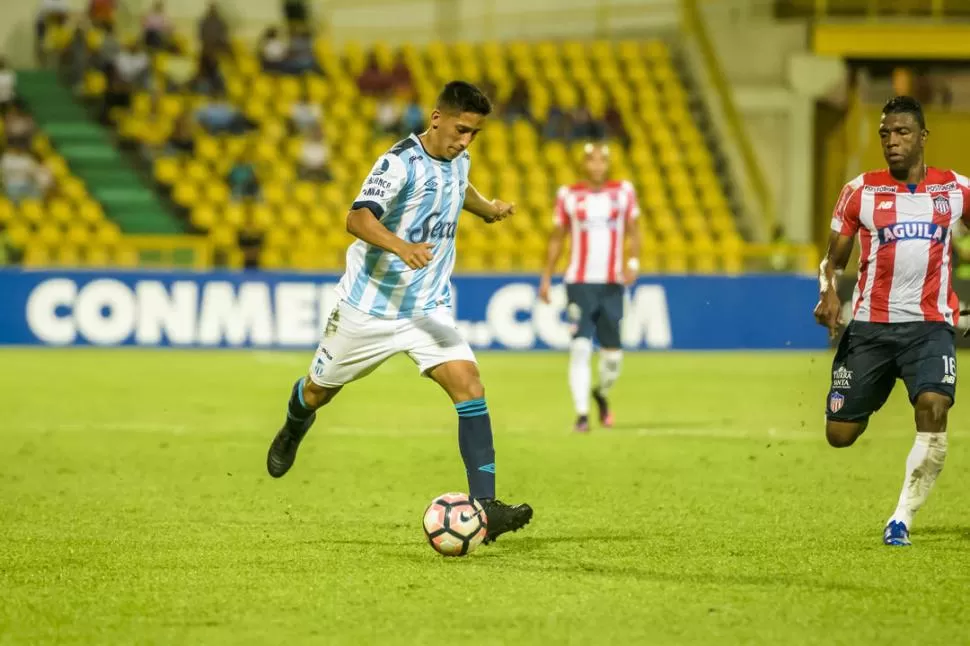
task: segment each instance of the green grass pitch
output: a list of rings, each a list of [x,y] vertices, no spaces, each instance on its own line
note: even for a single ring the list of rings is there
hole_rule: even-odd
[[[629,354],[613,396],[619,429],[574,436],[563,355],[482,354],[481,362],[495,429],[500,497],[510,502],[529,501],[537,511],[531,526],[459,560],[440,557],[424,542],[419,519],[435,494],[466,488],[456,440],[456,416],[445,395],[400,357],[342,393],[320,416],[291,473],[278,482],[265,475],[265,449],[283,417],[291,382],[309,365],[310,353],[6,349],[0,360],[0,644],[443,644],[447,643],[574,644],[860,644],[915,639],[922,643],[965,644],[970,640],[970,444],[965,403],[950,414],[951,447],[946,468],[914,528],[912,549],[886,548],[879,543],[883,523],[895,505],[914,428],[902,383],[855,448],[834,451],[823,442],[822,422],[830,359],[825,353]]]

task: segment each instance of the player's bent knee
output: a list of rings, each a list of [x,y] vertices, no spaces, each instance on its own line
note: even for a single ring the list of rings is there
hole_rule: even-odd
[[[317,409],[329,403],[336,395],[340,390],[340,388],[333,388],[317,385],[309,379],[306,379],[304,384],[303,391],[304,404],[310,409]]]
[[[938,426],[946,422],[948,411],[952,405],[952,401],[949,396],[941,393],[930,391],[924,391],[918,395],[915,404],[917,416],[934,426]]]
[[[826,425],[826,438],[830,446],[837,448],[845,448],[851,446],[866,429],[868,422],[845,422],[833,420],[827,420]]]

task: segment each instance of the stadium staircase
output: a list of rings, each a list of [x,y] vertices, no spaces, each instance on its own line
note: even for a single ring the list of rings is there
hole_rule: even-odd
[[[76,101],[70,90],[61,83],[54,72],[45,70],[23,71],[18,74],[18,92],[27,104],[38,125],[49,138],[55,149],[64,157],[73,173],[86,183],[93,197],[102,204],[106,216],[117,223],[125,234],[180,234],[185,231],[181,221],[170,213],[165,204],[118,149],[109,131],[93,120],[84,107]]]

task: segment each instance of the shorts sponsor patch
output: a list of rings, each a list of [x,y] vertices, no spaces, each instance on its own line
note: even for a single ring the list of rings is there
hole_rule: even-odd
[[[853,371],[847,370],[845,366],[841,366],[832,372],[832,389],[851,389],[851,382],[853,375]]]

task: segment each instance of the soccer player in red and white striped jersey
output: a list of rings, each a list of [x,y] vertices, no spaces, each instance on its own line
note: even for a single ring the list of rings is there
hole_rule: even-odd
[[[820,299],[815,311],[816,320],[835,334],[840,322],[841,305],[836,292],[836,276],[845,267],[858,234],[861,248],[858,280],[851,305],[853,318],[842,335],[833,363],[832,382],[827,404],[826,436],[832,447],[848,447],[865,431],[870,415],[885,403],[897,378],[903,379],[915,411],[916,441],[906,463],[906,475],[898,503],[884,530],[883,542],[888,545],[910,545],[909,533],[915,513],[923,505],[943,465],[947,449],[947,415],[955,399],[956,371],[954,328],[958,314],[958,299],[951,286],[951,232],[958,221],[970,219],[970,181],[961,174],[924,165],[924,146],[928,133],[920,104],[910,97],[895,97],[884,106],[879,133],[888,169],[864,173],[845,185],[835,208],[828,252],[820,267]]]
[[[628,181],[609,181],[609,150],[606,144],[590,144],[586,145],[584,163],[585,181],[559,189],[545,270],[540,283],[540,298],[548,303],[552,277],[567,235],[571,237],[570,261],[565,277],[568,302],[567,312],[575,327],[570,349],[569,381],[577,416],[575,431],[587,432],[590,394],[597,404],[600,422],[605,427],[611,427],[614,422],[607,395],[619,376],[622,360],[620,325],[623,313],[624,286],[635,282],[639,267],[640,239],[638,225],[639,209],[634,189]],[[599,385],[591,390],[590,360],[592,356],[594,335],[600,346]],[[626,242],[630,251],[629,260],[624,257]]]

